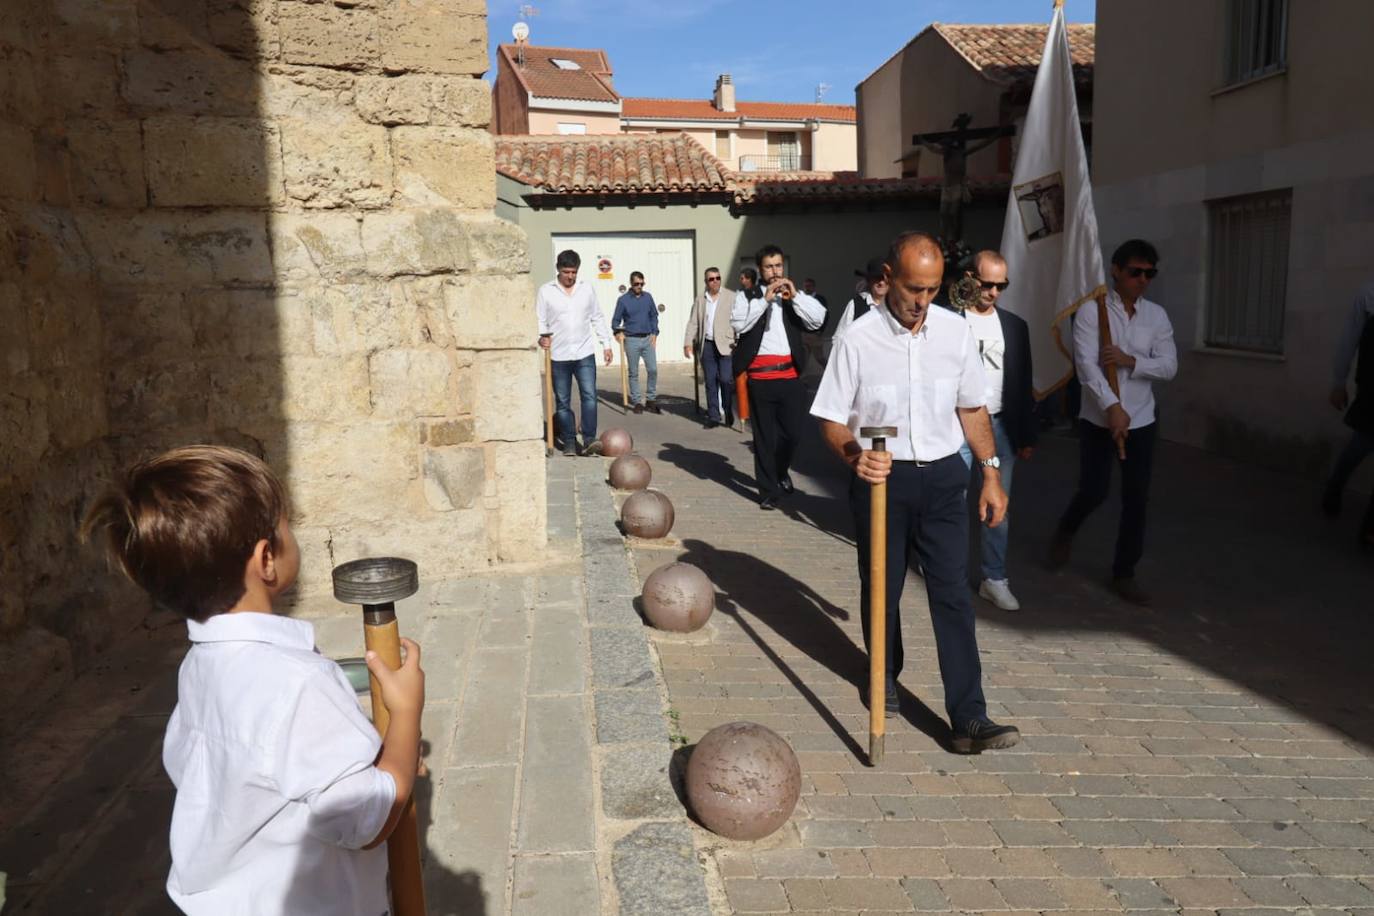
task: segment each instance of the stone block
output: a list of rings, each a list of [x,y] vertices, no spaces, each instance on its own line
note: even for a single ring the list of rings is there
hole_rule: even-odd
[[[471,219],[467,225],[467,235],[471,261],[471,269],[476,273],[516,274],[528,273],[530,268],[526,234],[520,226],[494,216],[484,219]]]
[[[47,403],[50,393],[37,376],[29,372],[6,380],[6,386],[0,388],[0,469],[0,481],[7,482],[23,478],[34,472],[50,442],[50,429]]]
[[[324,208],[351,206],[366,208],[381,208],[389,202],[391,195],[391,165],[385,129],[352,119],[337,118],[329,121],[292,119],[282,123],[282,155],[287,195],[307,207]]]
[[[192,334],[192,342],[197,353],[212,357],[231,355],[250,357],[286,354],[307,356],[313,354],[313,320],[309,302],[285,290],[260,289],[201,290],[188,293],[185,298],[185,312]],[[180,335],[174,333],[171,339],[180,340]]]
[[[159,49],[203,49],[210,37],[206,4],[205,0],[137,0],[139,40],[144,47]]]
[[[474,506],[483,493],[486,472],[484,449],[471,447],[423,448],[422,460],[424,491],[427,503],[435,511],[450,511]]]
[[[359,69],[376,64],[380,61],[379,26],[376,9],[366,7],[344,6],[328,3],[284,2],[277,5],[282,58],[288,63],[350,69]]]
[[[492,113],[490,88],[484,80],[471,77],[457,76],[436,79],[433,85],[434,92],[430,122],[436,124],[485,128],[490,124]]]
[[[535,291],[527,273],[510,276],[458,276],[444,287],[445,308],[448,320],[455,333],[455,343],[459,348],[481,350],[502,348],[528,350],[537,338],[538,324],[533,304]]]
[[[280,39],[277,14],[277,3],[273,0],[208,0],[207,22],[211,43],[242,58],[268,60],[276,58],[280,52]]]
[[[71,374],[99,371],[101,342],[99,312],[94,291],[87,284],[63,282],[59,284],[31,288],[25,297],[27,336],[33,354],[42,354],[42,361],[34,368],[46,371],[54,370]]]
[[[94,259],[99,278],[104,283],[159,283],[182,287],[223,284],[270,284],[275,280],[267,240],[265,214],[234,211],[182,214],[150,211],[134,215],[89,211],[77,215],[77,224]]]
[[[433,810],[432,826],[426,839],[429,854],[426,864],[427,896],[433,913],[445,912],[440,901],[450,901],[448,912],[495,913],[503,909],[507,875],[510,827],[516,784],[516,766],[448,768],[442,772],[443,789]]]
[[[82,121],[69,123],[66,138],[70,152],[72,191],[78,201],[86,204],[114,208],[142,208],[148,205],[148,191],[144,173],[142,133],[139,123],[134,121],[114,122]]]
[[[258,84],[260,76],[249,63],[202,47],[184,50],[166,51],[141,50],[128,52],[124,58],[124,78],[115,86],[122,86],[122,99],[140,113],[164,113],[191,116],[252,117],[258,113]],[[89,75],[90,82],[103,73],[102,68]]]
[[[396,191],[405,203],[422,206],[452,206],[470,209],[490,210],[495,204],[494,140],[488,131],[470,128],[406,126],[391,130],[392,153],[394,157]]]
[[[6,151],[5,166],[0,172],[0,198],[31,200],[36,199],[37,167],[34,133],[29,128],[13,123],[0,123],[0,147]]]
[[[363,219],[362,242],[370,272],[380,276],[450,273],[469,269],[473,262],[469,249],[470,221],[450,210],[442,209],[422,209],[365,214]]]
[[[436,447],[471,444],[476,441],[474,419],[469,416],[460,419],[446,420],[427,420],[419,422],[419,443]]]
[[[152,430],[204,429],[209,412],[205,368],[187,364],[162,365],[132,362],[111,365],[108,406],[111,431],[117,434],[137,434]]]
[[[660,741],[666,744],[668,736],[661,698],[656,687],[629,690],[597,690],[595,698],[597,742],[607,744],[634,741]]]
[[[554,856],[520,855],[515,859],[512,916],[582,916],[601,911],[595,857],[589,853]]]
[[[620,898],[620,916],[659,916],[669,912],[680,916],[708,916],[712,912],[706,890],[703,870],[698,862],[690,829],[685,823],[649,823],[638,828],[615,843],[611,854],[613,879]]]
[[[102,117],[113,119],[127,116],[127,108],[120,96],[121,77],[119,59],[115,53],[87,48],[84,53],[73,55],[55,55],[48,63],[49,72],[44,81],[46,107],[69,116]]]
[[[131,45],[137,40],[137,23],[136,0],[114,0],[93,4],[79,0],[57,0],[49,6],[51,17],[48,24],[52,31],[49,37],[55,46],[106,46],[121,47]]]
[[[525,441],[543,437],[543,410],[538,358],[531,351],[486,351],[475,354],[475,381],[474,412],[478,438],[482,440]]]
[[[38,69],[33,55],[26,49],[8,46],[0,49],[0,123],[30,123],[42,104],[37,82]],[[0,37],[6,33],[0,25]],[[4,14],[0,12],[0,23],[4,18]]]
[[[288,425],[283,432],[286,454],[279,463],[290,468],[293,518],[305,526],[341,526],[360,519],[394,516],[399,522],[407,511],[402,497],[418,474],[417,450],[404,423],[362,422],[342,424],[301,422]]]
[[[313,211],[305,214],[288,213],[274,214],[269,223],[273,259],[278,282],[290,283],[323,278],[332,280],[363,276],[366,271],[366,258],[362,247],[359,218],[353,214]]]
[[[416,75],[399,75],[395,76],[365,76],[358,79],[355,89],[355,103],[359,116],[369,123],[388,125],[429,123],[433,89],[430,77]]]
[[[315,351],[321,355],[368,354],[378,350],[421,345],[423,341],[411,325],[410,316],[405,310],[393,308],[391,295],[386,287],[376,283],[314,285],[299,292],[299,296],[308,307],[312,323],[310,333]]]
[[[485,514],[477,509],[431,514],[420,504],[398,503],[393,489],[389,505],[372,517],[332,526],[334,556],[338,562],[365,556],[402,556],[414,560],[419,565],[421,580],[470,574],[492,565],[487,543]],[[385,491],[385,483],[370,484]]]
[[[381,29],[381,60],[383,68],[389,71],[420,70],[434,72],[479,75],[488,69],[486,6],[481,0],[394,0],[384,7]]]
[[[624,820],[676,817],[682,815],[683,809],[674,790],[670,773],[672,750],[667,741],[638,745],[621,745],[604,749],[601,770],[601,794],[603,811],[607,817]]]
[[[19,285],[11,282],[0,282],[0,327],[6,328],[6,333],[0,337],[0,373],[7,375],[16,375],[30,368],[30,353],[28,343],[26,312]]]
[[[265,71],[259,70],[258,91],[258,108],[261,113],[275,119],[336,121],[351,114],[354,87],[357,77],[351,72],[329,69],[272,64]]]
[[[155,206],[214,206],[267,208],[283,200],[278,154],[280,141],[275,126],[255,120],[176,117],[149,119],[143,125],[150,200]]]
[[[371,400],[373,416],[382,417],[401,417],[444,416],[459,412],[456,408],[458,403],[456,369],[452,354],[438,349],[380,350],[370,355],[368,363],[371,380]]]
[[[0,265],[6,272],[6,277],[23,279],[30,289],[37,289],[56,280],[89,282],[92,264],[83,231],[73,214],[56,208],[20,207],[11,204],[7,211],[0,214]]]
[[[499,509],[496,526],[498,557],[505,562],[519,562],[537,559],[545,548],[547,541],[546,490],[545,482],[546,464],[543,439],[529,441],[489,443],[490,464],[495,473],[496,503]]]

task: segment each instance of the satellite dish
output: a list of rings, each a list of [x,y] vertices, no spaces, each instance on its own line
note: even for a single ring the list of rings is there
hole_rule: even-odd
[[[517,42],[522,42],[528,38],[530,31],[528,24],[524,22],[516,22],[512,28],[512,35]]]

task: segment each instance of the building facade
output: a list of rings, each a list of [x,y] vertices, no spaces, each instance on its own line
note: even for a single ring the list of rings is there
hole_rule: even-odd
[[[1127,237],[1142,236],[1158,245],[1163,260],[1150,294],[1168,309],[1181,353],[1178,378],[1162,389],[1164,435],[1258,463],[1320,476],[1346,430],[1326,401],[1337,332],[1359,287],[1374,278],[1374,154],[1374,73],[1367,64],[1374,34],[1374,6],[1357,0],[1312,4],[1257,0],[1199,6],[1180,0],[1163,0],[1146,8],[1131,4],[1098,5],[1095,93],[1098,104],[1092,165],[1099,227],[1106,251]],[[1142,61],[1166,61],[1168,66],[1141,66]]]
[[[858,168],[863,177],[941,177],[944,168],[940,152],[912,146],[912,134],[950,130],[956,116],[967,112],[972,128],[1001,127],[1020,128],[1046,38],[1046,25],[969,25],[932,23],[856,87],[858,115]],[[1077,86],[1079,112],[1090,144],[1092,111],[1093,25],[1070,24],[1069,39]],[[1010,174],[1014,160],[1015,135],[997,141],[969,156],[966,172],[972,176]]]
[[[729,168],[743,172],[852,171],[857,168],[856,109],[848,105],[738,101],[730,74],[718,75],[711,98],[673,99],[623,97],[614,89],[609,61],[604,51],[537,47],[517,44],[499,46],[493,94],[494,106],[493,131],[499,135],[578,135],[686,133]]]

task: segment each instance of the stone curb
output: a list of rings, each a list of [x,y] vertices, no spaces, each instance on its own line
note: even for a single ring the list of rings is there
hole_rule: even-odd
[[[703,867],[697,856],[689,823],[671,779],[674,749],[669,738],[661,671],[635,604],[640,588],[625,541],[618,528],[614,493],[605,481],[608,461],[584,461],[573,467],[582,537],[583,580],[586,588],[591,680],[595,713],[595,752],[599,761],[601,811],[606,820],[629,831],[615,842],[610,858],[621,916],[710,916],[711,911]]]

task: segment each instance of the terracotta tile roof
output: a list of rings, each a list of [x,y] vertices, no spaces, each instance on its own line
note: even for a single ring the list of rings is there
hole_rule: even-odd
[[[534,186],[549,194],[621,194],[675,192],[729,192],[728,170],[700,144],[681,133],[652,136],[618,135],[561,136],[500,136],[496,138],[496,171],[525,184]]]
[[[612,86],[612,70],[604,51],[598,50],[525,46],[525,64],[516,65],[517,46],[510,44],[499,45],[499,52],[507,59],[512,71],[527,91],[537,97],[604,102],[615,102],[620,98]],[[567,60],[577,64],[579,69],[564,70],[551,63],[554,58]]]
[[[931,27],[986,77],[995,82],[1009,84],[1033,80],[1042,55],[1048,24],[1019,24],[985,25],[933,23]],[[1095,57],[1095,26],[1091,24],[1068,24],[1068,36],[1076,83],[1090,83]]]
[[[624,98],[622,105],[622,116],[630,118],[657,118],[679,120],[737,120],[741,118],[767,120],[804,120],[809,119],[848,122],[853,123],[857,121],[857,109],[853,106],[830,104],[756,102],[737,102],[735,112],[720,112],[709,99]]]
[[[872,179],[861,178],[857,172],[771,173],[765,176],[735,176],[733,200],[739,206],[791,203],[828,203],[852,201],[876,202],[883,201],[924,200],[938,201],[941,185],[940,178]],[[1003,175],[990,178],[971,178],[968,182],[971,193],[977,198],[1002,199],[1008,194],[1010,176]]]

